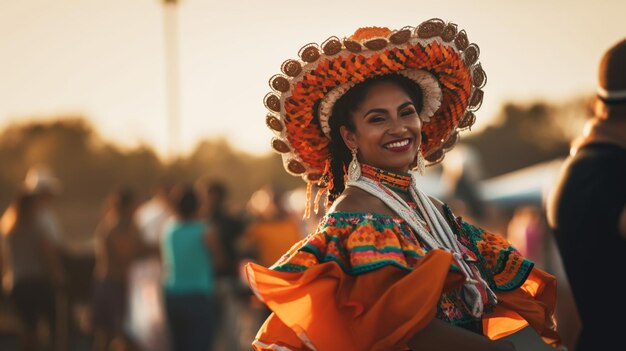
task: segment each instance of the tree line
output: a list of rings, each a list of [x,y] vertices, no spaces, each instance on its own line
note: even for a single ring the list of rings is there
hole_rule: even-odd
[[[299,178],[288,175],[283,169],[280,155],[272,153],[262,156],[254,156],[235,149],[224,138],[199,141],[192,153],[167,161],[160,158],[152,147],[144,145],[133,148],[123,148],[101,137],[84,116],[59,116],[53,119],[10,124],[0,134],[0,211],[4,210],[23,183],[25,174],[31,166],[41,163],[47,164],[61,181],[63,189],[57,203],[69,236],[89,237],[100,213],[102,202],[110,191],[121,185],[132,187],[139,199],[147,199],[160,183],[194,182],[200,180],[220,180],[229,188],[231,203],[241,206],[255,190],[268,183],[280,184],[285,190],[304,185]],[[560,104],[537,102],[524,104],[510,103],[503,106],[494,124],[479,132],[463,132],[461,142],[473,147],[481,157],[482,177],[489,178],[540,162],[567,155],[570,142],[579,131],[589,113],[587,99],[577,98]]]

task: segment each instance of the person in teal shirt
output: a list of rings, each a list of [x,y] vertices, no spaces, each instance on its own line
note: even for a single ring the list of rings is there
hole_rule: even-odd
[[[164,267],[163,284],[167,319],[169,327],[172,351],[206,351],[212,349],[213,338],[217,323],[217,306],[215,294],[214,267],[221,254],[218,248],[217,238],[211,231],[209,226],[197,216],[200,201],[192,186],[182,186],[174,189],[173,200],[174,211],[176,215],[172,222],[168,225],[161,243],[161,249]]]

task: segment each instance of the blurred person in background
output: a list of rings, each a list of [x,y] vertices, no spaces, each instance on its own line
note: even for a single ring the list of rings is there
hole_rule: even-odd
[[[569,158],[565,161],[559,177],[549,197],[547,211],[549,223],[554,233],[565,271],[570,283],[582,325],[576,348],[576,351],[619,349],[624,343],[623,331],[625,324],[622,317],[626,315],[626,299],[614,290],[615,283],[624,275],[624,258],[626,254],[626,38],[607,50],[602,56],[599,66],[597,97],[594,116],[586,125],[581,137],[573,142]]]
[[[222,254],[217,235],[212,227],[207,226],[206,221],[199,217],[200,201],[195,189],[189,185],[181,185],[173,189],[172,201],[175,214],[174,220],[168,224],[161,242],[161,251],[163,266],[163,284],[167,319],[172,351],[205,351],[213,349],[218,320],[217,319],[218,310],[216,294],[215,271],[223,262]]]
[[[167,181],[162,181],[152,196],[138,207],[135,214],[135,219],[141,238],[146,250],[145,255],[133,262],[130,273],[129,302],[129,328],[131,333],[139,346],[146,350],[153,351],[168,351],[168,332],[165,319],[165,310],[161,285],[162,267],[160,252],[160,244],[169,221],[173,220],[174,214],[171,207],[170,194],[173,186]]]
[[[248,213],[251,219],[239,242],[239,249],[249,260],[265,267],[270,267],[286,252],[296,243],[303,238],[303,229],[300,219],[295,217],[294,213],[288,211],[285,204],[284,192],[278,186],[266,185],[253,193],[247,204]],[[250,340],[254,338],[256,332],[263,322],[271,314],[271,310],[259,301],[254,295],[250,295],[247,307],[241,317],[241,349],[249,347]]]
[[[232,350],[238,350],[240,337],[239,318],[241,306],[249,296],[249,290],[239,277],[239,267],[241,256],[236,244],[245,226],[245,221],[243,217],[231,212],[228,206],[228,197],[229,193],[226,184],[218,180],[211,180],[207,182],[198,182],[198,189],[206,196],[202,210],[202,217],[206,219],[207,225],[211,227],[217,236],[224,263],[215,270],[217,299],[219,303],[218,327],[215,349]]]
[[[245,225],[245,220],[240,216],[234,214],[227,208],[228,190],[225,184],[219,181],[214,180],[207,183],[205,187],[206,193],[206,202],[203,211],[204,215],[207,220],[213,227],[221,245],[224,259],[224,263],[220,270],[216,272],[218,279],[222,277],[232,279],[237,275],[239,256],[236,243],[241,235]]]
[[[518,251],[544,269],[546,269],[545,265],[546,261],[545,257],[547,248],[546,237],[545,233],[547,228],[543,214],[543,209],[532,205],[524,205],[516,208],[508,224],[506,234],[507,238]]]
[[[64,246],[64,238],[61,223],[55,209],[54,202],[56,198],[61,192],[61,183],[48,166],[44,164],[39,164],[30,168],[27,173],[25,179],[26,190],[36,195],[38,204],[38,208],[36,218],[45,229],[47,234],[55,245],[60,249]]]
[[[62,349],[66,348],[69,341],[69,329],[72,322],[70,318],[72,309],[71,304],[71,297],[74,293],[74,277],[70,268],[67,264],[67,241],[65,229],[58,213],[56,203],[62,192],[62,183],[47,163],[39,163],[29,168],[25,176],[24,185],[28,191],[36,196],[37,204],[36,220],[50,239],[51,248],[59,258],[64,269],[65,281],[63,287],[56,292],[57,332],[55,343],[57,348]]]
[[[95,242],[95,253],[94,292],[93,307],[94,351],[123,350],[132,349],[132,343],[126,331],[126,321],[128,309],[128,299],[129,271],[132,263],[140,253],[142,247],[138,231],[134,221],[134,213],[136,206],[136,201],[133,192],[127,188],[121,188],[110,195],[106,200],[104,215],[98,224],[94,234]]]
[[[3,287],[9,293],[21,322],[21,330],[19,342],[21,350],[62,350],[55,347],[56,342],[59,338],[57,318],[58,314],[56,300],[59,289],[64,283],[66,278],[61,262],[61,258],[53,243],[47,226],[43,225],[37,218],[39,202],[37,194],[24,192],[18,196],[3,216],[3,221],[6,226],[2,231],[3,247],[2,279]],[[38,331],[38,324],[41,320],[46,324],[48,331],[48,340],[42,340]]]
[[[303,238],[302,225],[300,220],[293,213],[288,211],[285,204],[284,192],[277,187],[266,185],[252,194],[247,206],[252,219],[243,234],[239,243],[241,251],[247,252],[249,256],[254,257],[255,262],[265,267],[270,267],[292,246]]]
[[[454,211],[456,215],[462,217],[469,222],[483,226],[487,224],[485,206],[480,189],[481,168],[480,159],[476,151],[469,146],[461,144],[457,146],[446,155],[446,160],[442,164],[442,169],[441,180],[445,189],[442,197],[442,201],[446,202]]]

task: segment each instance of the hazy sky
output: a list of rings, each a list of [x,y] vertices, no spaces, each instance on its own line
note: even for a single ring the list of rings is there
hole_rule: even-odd
[[[330,36],[345,37],[361,26],[387,26],[393,29],[416,24],[434,17],[457,23],[481,49],[480,59],[488,77],[483,106],[478,115],[478,128],[487,125],[504,101],[541,98],[556,101],[594,92],[597,63],[604,49],[626,36],[623,14],[626,10],[626,0],[563,0],[489,1],[351,0],[284,1],[275,0],[181,0],[177,6],[180,84],[180,147],[183,152],[191,149],[199,139],[225,135],[236,148],[255,153],[268,152],[271,135],[264,122],[266,111],[261,100],[269,90],[268,79],[279,71],[284,59],[295,58],[300,47],[309,42],[321,43]],[[13,121],[48,118],[63,114],[86,115],[105,139],[131,146],[146,142],[165,154],[168,146],[163,4],[158,0],[0,0],[0,128]]]

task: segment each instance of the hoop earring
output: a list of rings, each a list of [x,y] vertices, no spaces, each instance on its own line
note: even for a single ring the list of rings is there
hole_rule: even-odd
[[[424,175],[425,171],[425,160],[422,154],[421,146],[420,144],[416,157],[416,166],[412,169],[417,171],[420,175]]]
[[[351,149],[352,159],[349,165],[348,170],[348,181],[355,182],[361,177],[361,168],[359,163],[357,159],[357,148],[353,148],[355,149]]]

